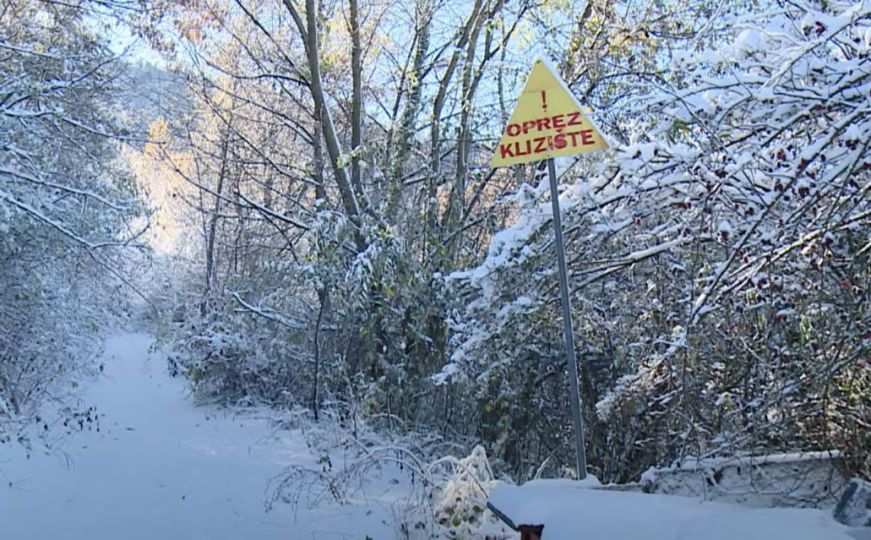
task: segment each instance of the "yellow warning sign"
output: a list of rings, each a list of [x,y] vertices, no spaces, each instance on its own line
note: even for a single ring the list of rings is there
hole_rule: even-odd
[[[507,125],[491,161],[491,167],[503,167],[563,156],[568,156],[605,149],[608,145],[601,133],[583,113],[580,105],[564,83],[544,61],[538,60],[534,65],[518,102]]]

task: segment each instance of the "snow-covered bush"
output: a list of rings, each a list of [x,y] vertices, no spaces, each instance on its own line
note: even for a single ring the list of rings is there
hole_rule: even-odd
[[[400,14],[386,7],[384,21],[402,20],[414,29],[414,44],[402,69],[376,56],[355,55],[355,31],[286,13],[294,4],[259,4],[253,11],[234,5],[215,13],[187,4],[167,13],[184,31],[190,53],[204,69],[184,69],[193,103],[190,113],[167,120],[159,154],[178,194],[191,208],[196,278],[185,284],[179,338],[199,381],[207,373],[220,393],[266,395],[280,388],[316,413],[328,403],[344,422],[363,416],[389,430],[426,429],[468,446],[485,445],[495,471],[520,479],[561,474],[573,459],[555,279],[550,204],[535,165],[495,171],[485,165],[502,116],[507,116],[530,51],[512,35],[565,36],[547,43],[576,95],[600,109],[596,116],[614,143],[610,152],[574,163],[561,162],[566,233],[590,461],[603,481],[636,479],[649,466],[689,455],[844,447],[853,468],[864,468],[867,420],[868,286],[868,6],[859,2],[611,2],[595,0],[572,12],[536,10],[528,3],[472,3],[456,13],[425,1]],[[454,28],[461,46],[434,47],[435,21]],[[293,374],[293,384],[277,375],[246,377],[269,364]],[[371,37],[391,42],[389,28],[373,21]],[[383,98],[377,114],[361,103],[374,95]],[[211,347],[213,334],[228,337],[216,350]]]
[[[37,432],[47,433],[52,425],[65,425],[40,408],[47,400],[68,404],[70,385],[84,365],[91,365],[99,350],[99,332],[125,312],[122,288],[127,256],[142,228],[133,180],[119,162],[119,138],[124,134],[113,112],[120,64],[88,22],[89,6],[54,6],[40,2],[12,1],[0,10],[0,155],[0,443],[24,436],[28,426],[38,425]],[[54,413],[72,417],[79,412],[72,402],[69,408],[53,405]]]
[[[477,445],[468,456],[459,459],[453,458],[443,458],[431,466],[437,470],[447,466],[448,470],[440,480],[431,488],[432,508],[432,519],[435,523],[438,537],[461,540],[502,537],[515,534],[488,509],[487,504],[490,492],[497,483],[483,447]]]
[[[731,37],[716,47],[683,52],[683,61],[669,63],[673,71],[638,108],[645,115],[628,130],[629,140],[583,178],[574,179],[562,195],[579,350],[591,461],[605,481],[634,479],[648,466],[688,455],[728,454],[740,451],[846,448],[853,470],[869,475],[866,425],[871,409],[857,400],[869,390],[869,298],[871,279],[867,231],[871,223],[871,170],[869,93],[871,89],[871,60],[866,42],[871,23],[871,7],[862,2],[811,2],[801,7],[790,4],[760,6],[767,13],[735,18]],[[497,458],[507,459],[520,473],[525,459],[540,461],[540,446],[568,449],[561,339],[556,329],[551,222],[543,186],[531,188],[516,226],[494,237],[488,256],[478,268],[452,276],[456,287],[469,301],[453,315],[455,350],[447,379],[483,399],[484,408],[465,412],[477,425],[522,426],[521,435],[532,432],[531,445],[517,452],[515,438],[486,437]]]
[[[168,357],[170,374],[187,376],[197,400],[201,402],[217,402],[229,404],[244,404],[265,403],[273,405],[288,405],[304,402],[309,379],[307,371],[312,359],[304,347],[294,346],[294,341],[302,339],[285,327],[273,322],[255,319],[246,314],[228,314],[220,316],[210,311],[204,318],[195,313],[175,324],[171,334],[171,347]],[[231,303],[225,310],[232,310],[235,303]]]

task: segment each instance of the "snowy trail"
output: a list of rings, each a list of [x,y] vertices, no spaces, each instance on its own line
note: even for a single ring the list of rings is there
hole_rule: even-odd
[[[145,334],[120,334],[106,342],[105,373],[84,395],[88,403],[96,405],[101,416],[101,432],[75,434],[63,448],[71,460],[68,465],[60,456],[36,455],[26,460],[21,448],[0,445],[0,540],[198,540],[343,539],[372,537],[377,540],[395,537],[388,507],[373,493],[369,503],[309,510],[301,506],[296,513],[287,505],[279,505],[267,514],[263,504],[267,482],[289,463],[310,464],[314,461],[302,438],[287,435],[275,440],[264,420],[232,418],[207,408],[197,408],[184,397],[184,382],[168,377],[162,355],[147,353],[152,340]]]
[[[96,405],[101,416],[101,431],[74,434],[62,448],[68,456],[36,454],[27,459],[21,446],[0,445],[0,540],[388,540],[396,538],[390,503],[402,495],[408,484],[394,471],[385,470],[381,478],[370,479],[353,504],[295,508],[280,503],[268,514],[264,508],[267,482],[289,464],[320,468],[300,432],[273,433],[265,419],[231,416],[209,407],[196,407],[186,398],[184,381],[167,376],[163,355],[148,353],[152,338],[144,334],[120,334],[106,342],[105,372],[83,395],[87,405]],[[815,510],[750,509],[675,497],[580,490],[560,481],[535,481],[521,488],[504,486],[493,495],[495,504],[518,519],[548,524],[545,539],[574,540],[582,529],[590,539],[615,540],[646,538],[661,540],[693,540],[700,538],[731,540],[871,540],[863,531],[851,531],[833,522],[827,512]]]

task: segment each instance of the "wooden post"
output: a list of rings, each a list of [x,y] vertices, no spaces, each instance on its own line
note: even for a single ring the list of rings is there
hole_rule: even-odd
[[[544,525],[518,525],[517,530],[521,533],[520,540],[541,540],[543,532]]]

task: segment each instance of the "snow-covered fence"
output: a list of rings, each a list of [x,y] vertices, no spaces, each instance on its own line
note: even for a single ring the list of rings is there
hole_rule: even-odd
[[[711,500],[727,501],[757,507],[787,506],[792,507],[832,507],[836,504],[848,481],[839,466],[842,456],[838,451],[825,451],[754,456],[740,456],[725,458],[687,458],[669,467],[650,469],[643,474],[641,484],[645,492],[691,496]]]

